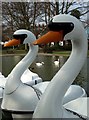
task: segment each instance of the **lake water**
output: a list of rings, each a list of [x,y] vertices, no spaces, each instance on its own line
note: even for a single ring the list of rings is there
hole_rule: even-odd
[[[38,55],[35,60],[29,68],[30,70],[38,74],[43,80],[44,81],[50,81],[60,68],[61,68],[68,58],[69,57],[59,56],[50,56]],[[13,68],[24,56],[20,56],[16,55],[17,56],[13,56],[9,55],[11,56],[3,56],[1,57],[0,55],[0,62],[1,60],[0,65],[3,67],[0,67],[0,72],[2,72],[4,76],[6,76],[10,73]],[[87,92],[87,94],[89,90],[88,86],[89,70],[89,58],[86,59],[88,60],[86,60],[84,65],[78,76],[74,82],[73,84],[77,84],[83,87]],[[35,65],[38,63],[42,63],[40,62],[44,63],[40,66]],[[0,120],[1,118],[1,111],[0,113]],[[58,60],[59,62],[59,63],[57,62]]]
[[[50,56],[38,55],[33,63],[33,64],[28,68],[32,71],[38,74],[43,80],[44,81],[50,81],[57,72],[62,66],[66,61],[69,58],[65,56],[66,57],[62,56]],[[3,56],[2,59],[2,67],[1,71],[3,74],[3,75],[7,76],[11,71],[13,68],[24,56],[20,56],[16,55],[18,56]],[[88,88],[87,83],[88,83],[87,80],[89,77],[89,71],[88,73],[89,69],[88,71],[89,67],[89,58],[87,58],[87,61],[86,59],[85,64],[80,72],[78,76],[74,82],[74,84],[78,84],[80,85],[87,91]],[[42,62],[44,63],[40,66],[38,66],[35,64],[40,63]],[[59,62],[59,63],[57,62],[58,60]]]

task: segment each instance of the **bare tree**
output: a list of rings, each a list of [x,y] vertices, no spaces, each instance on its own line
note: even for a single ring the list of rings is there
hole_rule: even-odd
[[[2,5],[2,11],[3,23],[5,20],[6,24],[7,24],[11,27],[15,27],[11,29],[13,30],[23,28],[29,29],[31,28],[31,24],[34,24],[35,18],[35,13],[36,15],[35,10],[36,12],[35,8],[36,10],[36,4],[34,3],[35,4],[28,2],[12,2],[8,3],[10,2],[6,3],[8,2],[3,2]]]
[[[76,0],[71,0],[71,2],[68,2],[68,0],[62,0],[62,2],[56,2],[56,0],[55,0],[54,4],[53,2],[28,2],[28,0],[24,0],[26,1],[24,3],[23,0],[19,0],[22,2],[2,2],[2,18],[3,26],[2,28],[4,32],[8,30],[8,32],[14,31],[18,29],[24,28],[30,30],[34,33],[35,33],[36,37],[39,33],[43,33],[48,30],[46,29],[45,29],[39,25],[37,27],[37,20],[39,24],[39,22],[45,22],[45,28],[46,26],[53,16],[59,14],[71,14],[71,13],[75,8],[75,13],[77,9],[78,11],[79,9],[80,14],[80,18],[89,12],[89,4],[81,2],[82,3],[76,2],[74,1]],[[86,23],[86,26],[89,22],[86,20],[82,22],[87,22]],[[77,6],[75,7],[72,6]],[[82,21],[82,19],[80,20]]]

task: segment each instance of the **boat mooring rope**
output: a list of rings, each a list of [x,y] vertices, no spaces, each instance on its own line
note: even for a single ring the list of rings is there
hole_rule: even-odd
[[[40,100],[41,94],[42,96],[42,92],[38,89],[34,87],[31,85],[24,83],[24,84],[28,85],[28,86],[33,88],[39,100]]]
[[[33,88],[39,100],[40,100],[40,98],[42,94],[42,92],[38,89],[28,84],[24,83],[25,84],[28,86]],[[85,120],[89,120],[88,116],[87,118],[86,118],[79,114],[71,110],[67,109],[66,108],[67,111],[72,113],[80,118],[80,119]]]
[[[72,113],[77,116],[83,120],[89,120],[88,116],[87,118],[86,118],[79,114],[71,110],[67,109],[66,108],[67,111]]]

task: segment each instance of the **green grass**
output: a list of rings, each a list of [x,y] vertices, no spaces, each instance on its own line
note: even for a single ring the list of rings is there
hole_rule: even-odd
[[[66,55],[70,55],[71,51],[54,51],[53,54]],[[89,49],[88,51],[88,57],[89,55]]]
[[[1,51],[0,49],[0,55],[3,54],[1,55],[12,54],[16,54],[14,55],[19,54],[26,54],[28,52],[24,50],[16,50],[10,49],[12,50],[3,50]],[[52,55],[53,54],[58,55],[69,56],[71,52],[72,51],[53,51]],[[89,49],[88,51],[88,57],[89,55]],[[45,54],[44,52],[43,54]],[[46,52],[46,54],[47,54],[47,53]]]
[[[66,55],[70,55],[71,51],[54,51],[53,54]]]
[[[28,52],[24,50],[15,50],[11,49],[9,50],[3,50],[1,51],[0,49],[0,54],[4,55],[5,54],[26,54]]]

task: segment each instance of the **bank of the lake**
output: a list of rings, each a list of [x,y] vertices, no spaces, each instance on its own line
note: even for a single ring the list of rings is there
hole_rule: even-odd
[[[16,56],[17,55],[26,55],[28,51],[24,50],[14,50],[10,49],[12,50],[3,50],[1,51],[0,49],[0,56],[5,56],[12,55]],[[54,51],[51,53],[38,52],[38,55],[43,55],[50,56],[54,55],[59,56],[69,56],[71,52],[72,51]],[[89,56],[89,49],[88,51],[88,58]]]

